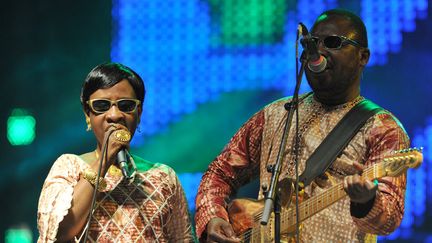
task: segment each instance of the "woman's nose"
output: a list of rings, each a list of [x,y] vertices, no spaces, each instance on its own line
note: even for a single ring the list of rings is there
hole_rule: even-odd
[[[109,121],[116,122],[122,119],[123,115],[121,111],[120,111],[116,105],[112,105],[108,111],[106,112],[106,116]]]

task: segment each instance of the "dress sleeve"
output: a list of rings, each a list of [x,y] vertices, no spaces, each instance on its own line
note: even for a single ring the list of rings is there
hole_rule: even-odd
[[[172,206],[172,211],[171,218],[168,231],[170,240],[169,242],[195,242],[195,236],[194,238],[192,227],[190,215],[188,209],[188,204],[185,195],[184,191],[178,178],[173,171],[172,175],[174,183],[174,193],[170,199],[170,203]]]
[[[70,207],[73,195],[73,189],[79,179],[80,167],[77,157],[73,155],[62,155],[54,163],[43,185],[38,205],[37,220],[37,224],[39,232],[39,237],[38,242],[55,242],[59,224],[67,214]]]
[[[230,195],[241,186],[252,180],[255,177],[259,176],[260,148],[264,123],[264,111],[260,111],[250,118],[231,139],[220,155],[210,164],[201,181],[196,199],[196,213],[195,217],[197,234],[199,240],[203,235],[207,224],[212,218],[219,217],[229,221],[226,209],[228,201]]]
[[[387,235],[394,231],[401,223],[404,212],[404,200],[406,185],[406,171],[399,176],[395,177],[385,177],[378,179],[379,184],[377,193],[371,209],[364,217],[357,217],[353,215],[353,211],[356,211],[355,205],[351,203],[351,210],[355,224],[364,232],[380,235]],[[366,168],[373,164],[381,162],[384,157],[388,156],[394,151],[409,147],[409,139],[402,125],[389,113],[377,114],[374,120],[372,127],[368,133],[367,138],[367,146],[369,149],[369,155],[366,164]]]

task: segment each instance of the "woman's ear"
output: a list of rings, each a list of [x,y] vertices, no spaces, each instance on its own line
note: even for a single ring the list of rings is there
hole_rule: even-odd
[[[137,115],[138,115],[137,118],[137,123],[139,126],[140,122],[140,121],[142,113],[142,106],[138,106]]]
[[[85,118],[87,126],[87,127],[86,131],[90,131],[91,129],[91,124],[88,112],[87,113],[84,111]]]
[[[87,109],[83,109],[83,112],[85,116],[86,121],[87,119],[91,119],[89,118],[90,116],[90,111]]]

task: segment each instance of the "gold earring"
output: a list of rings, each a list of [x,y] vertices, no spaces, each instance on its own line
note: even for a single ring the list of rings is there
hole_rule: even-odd
[[[91,125],[89,117],[86,117],[86,121],[87,127],[86,131],[89,132],[87,131],[91,131],[92,127],[91,129]]]

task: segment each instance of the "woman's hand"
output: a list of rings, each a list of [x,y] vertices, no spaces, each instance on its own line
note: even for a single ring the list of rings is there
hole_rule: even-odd
[[[127,128],[123,125],[119,124],[114,124],[109,127],[105,133],[104,140],[105,142],[108,135],[109,136],[108,143],[106,160],[103,162],[106,169],[107,168],[112,164],[116,164],[117,159],[117,155],[121,149],[129,149],[129,144],[131,137],[131,135]],[[103,147],[102,146],[101,151],[103,151]]]

